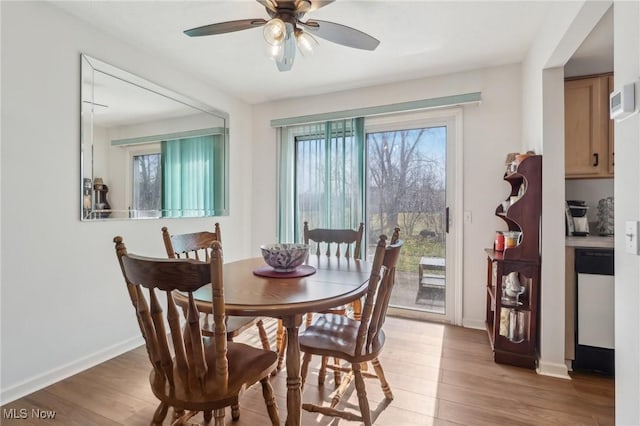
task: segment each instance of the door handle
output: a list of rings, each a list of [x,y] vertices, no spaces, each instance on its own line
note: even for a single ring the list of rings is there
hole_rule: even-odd
[[[445,212],[445,231],[448,235],[449,231],[449,207],[446,207]]]
[[[595,153],[593,154],[594,158],[594,162],[593,167],[597,167],[599,163],[599,157],[598,153]]]

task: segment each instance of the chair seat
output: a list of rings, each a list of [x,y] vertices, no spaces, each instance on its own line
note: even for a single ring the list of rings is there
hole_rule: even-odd
[[[228,386],[226,391],[222,390],[214,381],[216,361],[215,354],[215,345],[212,338],[203,337],[205,357],[208,366],[206,391],[194,394],[193,385],[187,394],[187,386],[178,375],[176,363],[174,361],[174,377],[175,385],[173,389],[165,378],[156,374],[155,369],[150,372],[150,382],[154,395],[162,401],[170,402],[174,407],[178,401],[184,409],[197,411],[210,410],[216,406],[225,407],[237,400],[239,394],[246,388],[257,382],[261,379],[268,376],[277,363],[277,354],[272,351],[267,351],[241,343],[227,342],[228,376]]]
[[[373,343],[368,347],[363,347],[362,352],[356,356],[355,351],[356,338],[360,324],[360,322],[342,315],[328,314],[318,316],[311,326],[307,328],[300,334],[299,339],[300,347],[303,352],[316,355],[337,356],[350,363],[367,361],[376,357],[380,352],[384,344],[385,338],[384,332],[381,330]]]
[[[246,330],[253,326],[258,322],[259,318],[255,317],[231,316],[226,316],[226,330],[228,339],[232,340]],[[214,332],[214,325],[213,321],[208,323],[203,323],[201,328],[204,336],[213,336]]]

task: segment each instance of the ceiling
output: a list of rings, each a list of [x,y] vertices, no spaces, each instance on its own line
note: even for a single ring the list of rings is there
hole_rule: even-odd
[[[122,41],[160,57],[196,77],[252,104],[281,99],[304,96],[413,79],[467,70],[519,62],[523,59],[553,1],[416,1],[382,0],[374,1],[340,0],[308,14],[305,19],[318,19],[340,23],[370,34],[381,41],[380,46],[373,52],[344,47],[321,39],[314,55],[308,58],[297,54],[292,71],[280,72],[267,56],[261,28],[213,36],[190,38],[182,33],[186,29],[218,22],[254,18],[269,19],[264,7],[252,0],[168,1],[67,1],[49,0],[55,5]]]

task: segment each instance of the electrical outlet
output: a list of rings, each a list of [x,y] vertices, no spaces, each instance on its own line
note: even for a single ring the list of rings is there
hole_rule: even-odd
[[[636,255],[640,254],[639,250],[638,235],[639,221],[627,221],[625,224],[625,234],[624,232],[625,240],[625,248],[626,252],[632,254]]]
[[[464,211],[464,223],[467,224],[471,224],[472,222],[472,215],[471,211]]]

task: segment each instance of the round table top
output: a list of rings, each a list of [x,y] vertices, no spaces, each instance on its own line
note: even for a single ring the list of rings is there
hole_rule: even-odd
[[[365,261],[333,257],[310,255],[306,263],[316,268],[316,272],[311,275],[295,278],[273,278],[254,275],[254,270],[265,265],[263,258],[253,258],[223,264],[225,306],[227,315],[280,317],[324,310],[348,303],[366,294],[371,265]],[[194,297],[199,304],[199,308],[202,312],[203,303],[211,302],[211,287],[207,285],[194,292]]]

